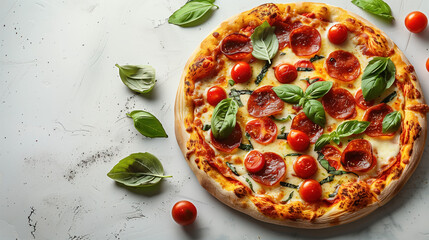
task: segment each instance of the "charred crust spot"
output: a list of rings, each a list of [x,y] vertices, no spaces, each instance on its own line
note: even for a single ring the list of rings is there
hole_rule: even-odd
[[[411,73],[415,71],[413,66],[412,65],[408,65],[404,68],[407,73]]]
[[[193,129],[192,127],[187,127],[186,130],[186,132],[191,133],[192,133]]]
[[[195,149],[191,149],[193,150],[189,150],[186,154],[186,159],[189,160],[191,155],[195,153]]]
[[[220,34],[217,32],[213,32],[212,35],[214,38],[218,38]]]
[[[204,104],[204,100],[201,98],[197,98],[193,100],[194,106],[196,107],[200,106]]]
[[[401,175],[403,171],[403,167],[401,166],[396,167],[398,168],[394,168],[391,174],[392,174],[392,180],[399,179],[399,178]]]
[[[279,215],[272,203],[268,202],[269,201],[265,202],[266,201],[262,202],[256,202],[255,205],[258,208],[261,213],[272,218],[277,218]]]
[[[241,186],[234,189],[234,191],[235,195],[239,198],[242,198],[247,195],[247,191],[245,187],[243,186]]]
[[[424,114],[426,114],[428,111],[429,113],[429,106],[425,104],[416,104],[414,105],[409,106],[405,109],[409,110],[414,111]]]
[[[343,209],[347,209],[349,211],[355,211],[362,208],[366,207],[371,201],[372,196],[369,187],[367,183],[360,181],[361,182],[348,183],[344,184],[340,187],[338,195],[340,200],[339,207]]]
[[[271,3],[267,3],[259,6],[252,10],[249,15],[252,15],[256,17],[262,21],[267,20],[268,20],[270,24],[272,24],[272,20],[276,19],[279,14],[279,10],[277,5]]]
[[[375,31],[371,28],[367,26],[364,27],[366,31],[373,34],[374,32]],[[379,36],[379,35],[378,34],[378,36]]]
[[[351,23],[354,24],[356,22],[355,19],[351,18],[347,18],[346,21]]]

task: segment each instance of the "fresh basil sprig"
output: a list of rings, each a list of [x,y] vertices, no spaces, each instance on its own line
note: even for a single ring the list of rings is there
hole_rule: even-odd
[[[227,98],[219,102],[214,109],[211,121],[211,129],[213,136],[217,139],[224,139],[228,137],[232,132],[235,127],[236,123],[236,115],[239,107],[237,102],[231,98]]]
[[[294,104],[298,104],[299,106],[303,106],[303,110],[306,116],[312,121],[322,127],[325,125],[326,119],[325,112],[323,106],[319,101],[315,100],[324,96],[332,87],[333,83],[328,81],[320,81],[312,84],[307,88],[305,92],[298,86],[289,84],[285,84],[272,88],[279,98],[288,103]]]
[[[147,152],[143,153],[136,153],[132,154],[125,158],[119,161],[119,163],[115,165],[107,175],[107,176],[116,181],[127,186],[136,187],[146,187],[151,186],[156,184],[163,178],[167,178],[172,176],[165,176],[163,167],[160,161],[153,155]]]
[[[351,0],[352,3],[366,11],[381,17],[385,19],[390,21],[394,19],[392,15],[390,6],[382,0]]]
[[[386,115],[383,120],[382,125],[382,132],[385,133],[392,133],[397,131],[401,125],[401,121],[402,117],[399,111],[395,111]]]
[[[143,135],[150,138],[163,137],[168,137],[161,123],[155,116],[148,112],[141,110],[136,110],[129,113],[128,112],[127,116],[133,119],[135,128]]]
[[[253,48],[252,55],[256,58],[262,60],[267,60],[271,65],[271,60],[276,54],[278,52],[279,44],[278,40],[274,32],[275,28],[271,26],[266,20],[265,22],[256,28],[251,36],[251,40]]]
[[[168,21],[169,23],[184,27],[190,27],[198,25],[202,23],[207,20],[214,8],[216,9],[220,8],[218,6],[213,4],[216,0],[193,0],[186,3],[186,4],[176,11],[169,17]]]
[[[337,145],[340,144],[340,139],[346,137],[350,136],[354,134],[359,134],[365,131],[370,124],[370,122],[364,121],[353,120],[349,121],[343,122],[339,125],[338,125],[337,129],[329,134],[324,134],[317,139],[319,140],[316,141],[314,150],[317,151],[321,150],[324,146],[328,144],[332,141],[334,141]]]
[[[119,74],[122,81],[127,87],[133,91],[144,94],[148,93],[152,90],[155,85],[156,80],[155,79],[155,70],[153,67],[146,65],[125,65],[121,66],[117,64],[114,65],[119,68]]]
[[[396,69],[394,64],[390,58],[386,57],[375,57],[370,61],[366,67],[362,76],[362,93],[366,101],[370,101],[375,99],[379,97],[384,91],[392,86],[395,80]]]

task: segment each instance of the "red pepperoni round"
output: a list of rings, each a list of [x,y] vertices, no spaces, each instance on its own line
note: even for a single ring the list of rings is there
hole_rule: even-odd
[[[241,34],[237,33],[233,33],[225,37],[222,41],[220,49],[223,54],[230,59],[235,60],[241,60],[246,58],[249,57],[253,49],[251,44],[251,40],[248,36]]]
[[[253,91],[248,101],[248,111],[251,116],[256,117],[264,117],[277,114],[282,112],[284,106],[284,102],[280,99],[272,89],[272,86],[263,86]]]
[[[361,89],[355,93],[355,99],[357,106],[365,110],[372,106],[373,106],[374,102],[374,100],[373,100],[369,102],[365,100],[362,91],[362,89]]]
[[[320,34],[316,28],[308,26],[303,26],[296,29],[291,32],[290,37],[290,42],[292,50],[297,56],[307,56],[315,54],[320,50],[321,46],[321,38]]]
[[[325,159],[328,161],[331,166],[338,170],[340,166],[341,155],[341,151],[336,148],[336,147],[329,145],[327,145],[321,149],[321,153],[323,154]]]
[[[237,123],[234,129],[230,135],[226,138],[221,140],[215,139],[215,138],[210,130],[210,136],[212,144],[215,148],[223,152],[227,152],[227,153],[231,152],[235,149],[241,144],[242,140],[242,132],[241,128],[238,123]]]
[[[359,77],[361,71],[360,66],[359,60],[351,53],[346,51],[338,50],[331,53],[326,60],[326,68],[328,75],[335,79],[348,82],[354,80]]]
[[[315,68],[313,64],[308,60],[300,60],[294,64],[295,68],[299,68],[310,69],[314,70]]]
[[[374,137],[381,136],[391,136],[395,134],[393,133],[383,133],[382,130],[382,123],[385,116],[391,112],[393,112],[393,109],[388,105],[384,103],[380,103],[382,104],[379,104],[369,108],[365,113],[363,119],[364,121],[368,121],[371,123],[368,127],[365,132],[368,136]]]
[[[356,113],[355,105],[355,101],[353,96],[350,92],[345,89],[341,88],[332,88],[322,99],[322,103],[326,112],[331,116],[337,119],[347,119],[354,116]]]
[[[302,26],[301,22],[288,23],[284,22],[277,22],[272,26],[275,26],[275,33],[277,38],[279,42],[279,48],[280,50],[288,46],[290,42],[290,39],[289,39],[291,31],[301,26]]]
[[[262,153],[265,160],[265,164],[263,169],[256,173],[252,173],[248,174],[252,177],[252,179],[259,183],[269,186],[272,186],[279,182],[285,175],[286,171],[286,165],[283,158],[279,155],[275,153],[271,152]]]
[[[291,129],[294,129],[299,130],[305,133],[309,136],[310,140],[311,143],[315,143],[320,136],[321,136],[323,132],[323,128],[318,125],[314,123],[302,112],[297,115],[294,118],[291,125]]]
[[[265,118],[259,119],[255,119],[248,122],[246,126],[246,132],[250,134],[251,138],[255,140],[257,142],[265,145],[271,143],[276,139],[277,133],[277,126],[274,122],[274,121],[269,118]]]
[[[361,139],[356,139],[349,142],[347,146],[344,150],[341,156],[341,162],[344,168],[348,171],[357,171],[362,172],[367,171],[373,167],[373,158],[372,147],[371,143],[367,140]]]

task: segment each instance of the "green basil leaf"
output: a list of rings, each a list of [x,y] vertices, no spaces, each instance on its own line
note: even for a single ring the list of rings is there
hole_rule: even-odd
[[[205,131],[207,131],[211,129],[211,125],[207,124],[205,124],[202,126],[202,130]]]
[[[288,121],[292,119],[292,115],[288,115],[287,117],[281,118],[276,118],[273,116],[271,116],[269,117],[275,121],[284,122]]]
[[[235,166],[228,162],[226,162],[226,164],[230,169],[236,176],[239,176],[238,172],[236,170]]]
[[[333,82],[327,81],[318,81],[320,82],[315,82],[308,87],[305,92],[304,97],[308,98],[309,99],[317,99],[322,97],[327,93],[329,92],[333,85]]]
[[[312,68],[298,67],[296,69],[297,71],[310,72],[315,70]]]
[[[280,185],[286,187],[293,188],[294,189],[298,189],[299,186],[297,185],[285,182],[280,182]]]
[[[330,198],[331,198],[335,197],[338,193],[339,187],[341,185],[338,185],[335,189],[335,191],[327,196]]]
[[[375,99],[379,97],[384,90],[385,90],[387,85],[382,76],[372,76],[368,78],[362,78],[362,85],[361,85],[364,98],[366,101],[370,101]]]
[[[278,40],[274,32],[275,28],[271,26],[266,20],[265,22],[256,28],[251,36],[251,40],[253,48],[252,55],[256,58],[262,60],[267,60],[271,64],[271,60],[276,54],[278,52],[279,44]]]
[[[119,68],[119,74],[122,81],[127,87],[133,91],[144,94],[148,93],[152,90],[155,85],[156,80],[155,79],[155,70],[153,67],[146,65],[125,65],[121,66],[117,64],[114,65]]]
[[[366,11],[381,17],[385,19],[390,21],[394,19],[392,15],[391,10],[388,4],[381,0],[352,0],[352,3]]]
[[[251,138],[249,133],[247,132],[246,131],[245,136],[247,139],[249,143],[250,144],[246,144],[240,143],[240,145],[241,146],[237,147],[245,151],[250,151],[254,149],[254,148],[250,140],[250,138]]]
[[[143,135],[150,138],[163,137],[168,137],[161,123],[155,116],[148,112],[140,110],[136,110],[129,113],[128,112],[127,116],[133,119],[135,128]]]
[[[253,185],[251,181],[247,178],[246,179],[247,184],[248,183],[250,188],[252,191],[253,192],[254,192]]]
[[[320,151],[325,145],[329,144],[332,139],[330,135],[328,134],[322,134],[317,140],[314,147],[314,151]]]
[[[288,103],[290,103],[294,104],[299,103],[300,99],[304,97],[304,93],[302,89],[299,87],[295,85],[289,84],[282,84],[284,85],[277,86],[272,88],[273,90],[280,99]]]
[[[325,112],[323,106],[319,101],[313,99],[309,99],[304,105],[303,110],[306,116],[313,122],[322,127],[324,127],[324,126],[326,122]]]
[[[343,122],[337,127],[336,132],[340,138],[350,136],[354,134],[359,134],[365,131],[370,124],[371,123],[366,121],[350,120],[352,121],[347,121]]]
[[[396,68],[393,62],[389,57],[388,60],[387,67],[385,73],[386,74],[385,78],[387,82],[386,89],[390,88],[394,83],[395,81]]]
[[[286,156],[284,157],[293,156],[300,156],[304,154],[298,153],[290,153],[283,156]]]
[[[230,97],[236,101],[240,107],[244,106],[241,100],[240,96],[246,94],[252,94],[253,91],[249,90],[237,90],[234,88],[233,87],[230,91],[229,96]]]
[[[288,201],[292,199],[294,192],[293,190],[289,195],[287,199],[281,201],[282,204],[284,204],[288,202]]]
[[[332,171],[336,171],[336,169],[330,165],[328,161],[324,158],[324,155],[320,152],[318,152],[318,156],[317,160],[319,163],[328,173]]]
[[[396,69],[394,64],[389,57],[375,57],[370,61],[366,67],[362,76],[362,92],[364,97],[366,101],[370,101],[375,99],[379,97],[386,89],[391,87],[395,80]]]
[[[351,172],[344,171],[340,170],[336,170],[334,171],[330,171],[327,173],[334,175],[341,175],[351,173]]]
[[[308,61],[313,62],[324,58],[324,56],[318,55],[313,56],[315,57],[310,58],[310,60]]]
[[[386,103],[386,104],[391,101],[397,96],[397,92],[395,91],[394,91],[386,97],[380,102],[382,103]]]
[[[401,125],[401,121],[402,117],[400,113],[401,112],[395,111],[386,115],[383,120],[382,125],[382,132],[385,133],[392,133],[397,131]]]
[[[259,85],[261,81],[262,81],[266,74],[269,69],[270,65],[271,67],[271,62],[267,61],[266,62],[265,64],[261,70],[261,71],[257,76],[255,82],[256,85]]]
[[[188,2],[183,6],[171,15],[168,20],[169,23],[184,27],[190,27],[198,25],[202,23],[207,20],[211,13],[214,6],[216,9],[220,7],[213,4],[214,0],[194,0]]]
[[[172,177],[170,176],[165,176],[163,167],[160,161],[153,155],[147,152],[143,153],[136,153],[132,154],[125,158],[119,161],[119,163],[115,165],[107,175],[107,176],[116,181],[127,186],[136,187],[147,187],[156,184],[163,178]]]
[[[282,133],[277,135],[277,139],[287,139],[288,133]]]
[[[370,60],[363,73],[362,78],[367,78],[371,76],[378,75],[385,71],[387,67],[388,63],[388,58],[386,57],[374,57],[374,58]]]
[[[228,79],[228,83],[230,86],[234,86],[236,84],[234,80],[230,79],[229,81]]]
[[[216,139],[224,139],[228,137],[232,132],[235,127],[236,123],[236,116],[238,109],[238,103],[234,100],[229,98],[225,99],[218,103],[213,112],[211,123],[211,130],[213,134]]]

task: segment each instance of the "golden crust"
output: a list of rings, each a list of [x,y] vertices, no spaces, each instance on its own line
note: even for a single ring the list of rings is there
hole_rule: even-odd
[[[354,14],[340,8],[320,3],[293,3],[289,4],[265,4],[231,18],[223,23],[201,43],[200,47],[193,53],[185,67],[177,92],[175,110],[175,128],[177,141],[188,163],[202,186],[215,197],[227,205],[260,220],[276,224],[302,228],[322,228],[345,223],[353,221],[366,215],[387,202],[398,192],[412,174],[419,162],[423,150],[426,137],[426,113],[429,109],[424,100],[421,89],[413,68],[397,46],[381,31],[369,22]],[[394,165],[381,176],[373,181],[361,181],[342,184],[338,191],[337,199],[334,203],[316,206],[298,202],[294,202],[290,204],[278,204],[267,196],[263,197],[253,195],[252,190],[229,177],[233,173],[228,169],[223,169],[216,165],[216,160],[211,160],[214,155],[213,151],[199,134],[199,126],[194,121],[194,105],[203,104],[202,96],[193,96],[196,82],[202,79],[216,74],[221,69],[226,58],[219,55],[219,44],[224,37],[232,33],[241,31],[243,27],[248,26],[256,27],[266,20],[270,23],[287,14],[301,14],[304,13],[315,13],[315,19],[308,23],[312,25],[322,25],[328,22],[342,22],[356,35],[358,46],[367,56],[389,56],[395,64],[397,70],[396,75],[396,82],[404,96],[404,101],[401,107],[403,114],[403,121],[401,137],[401,150]]]

